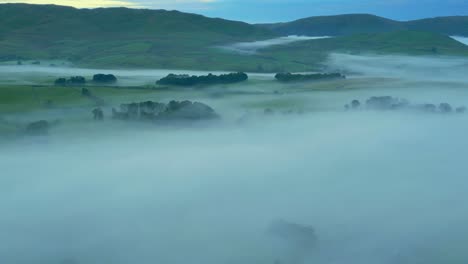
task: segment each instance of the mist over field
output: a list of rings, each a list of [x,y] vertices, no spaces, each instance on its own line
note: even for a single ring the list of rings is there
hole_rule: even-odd
[[[426,57],[420,56],[416,57],[400,55],[371,55],[363,56],[343,54],[332,54],[329,56],[328,67],[331,69],[344,71],[364,77],[377,77],[401,80],[411,80],[425,82],[441,81],[467,83],[466,75],[468,64],[468,59],[464,57]],[[420,84],[408,88],[419,88]]]
[[[316,37],[304,36],[296,36],[293,35],[289,36],[265,40],[250,42],[241,42],[223,46],[219,47],[225,50],[241,54],[249,55],[256,54],[259,50],[273,46],[290,44],[291,43],[308,40],[318,39],[331,38],[328,36],[320,36]]]
[[[453,38],[458,41],[466,45],[468,45],[468,37],[458,36],[454,36],[451,38]]]
[[[119,78],[119,82],[114,85],[119,86],[130,86],[153,85],[155,81],[171,73],[178,74],[183,74],[198,75],[210,73],[216,74],[227,73],[224,71],[204,71],[182,70],[160,69],[115,69],[111,70],[107,69],[90,69],[71,66],[63,67],[54,66],[22,65],[0,65],[0,84],[24,84],[28,85],[35,84],[50,84],[57,78],[61,77],[76,76],[86,76],[88,79],[97,73],[109,74],[110,73],[117,75]],[[273,74],[253,74],[253,76],[273,76]]]
[[[96,264],[101,263],[270,263],[357,263],[361,264],[382,263],[467,263],[468,207],[466,169],[468,116],[461,114],[426,113],[414,111],[373,111],[367,110],[345,111],[343,106],[355,98],[363,102],[371,96],[389,95],[404,98],[418,104],[447,102],[454,106],[468,105],[467,59],[453,57],[365,56],[333,54],[327,63],[328,68],[347,72],[348,79],[331,88],[315,89],[316,84],[289,84],[282,86],[272,81],[258,82],[256,76],[244,86],[235,84],[225,95],[213,97],[212,90],[166,94],[156,99],[181,98],[210,103],[223,118],[217,122],[188,126],[159,126],[123,123],[106,119],[103,123],[83,124],[84,128],[65,122],[47,137],[25,138],[6,143],[0,149],[0,209],[0,263]],[[299,258],[293,244],[268,232],[271,222],[281,220],[314,227],[318,243]],[[287,104],[284,110],[302,108],[304,113],[263,115],[263,109],[247,109],[252,105],[268,105],[272,102]],[[166,71],[114,71],[115,75],[126,76],[128,84]],[[28,76],[33,72],[51,74],[46,68],[24,68]],[[10,78],[22,79],[27,75],[11,70]],[[76,69],[56,68],[54,73],[67,74]],[[259,79],[273,78],[268,74]]]

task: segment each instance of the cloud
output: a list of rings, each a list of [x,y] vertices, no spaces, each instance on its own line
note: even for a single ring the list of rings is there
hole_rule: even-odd
[[[53,4],[58,5],[71,6],[79,8],[88,8],[109,7],[142,7],[140,4],[133,2],[122,0],[64,0],[23,0],[19,1],[11,0],[0,0],[0,3],[16,3],[39,4]]]
[[[78,8],[87,8],[110,7],[119,7],[142,8],[154,8],[183,9],[185,6],[202,5],[210,3],[217,2],[217,0],[164,0],[160,1],[118,0],[18,0],[20,1],[12,0],[0,0],[0,4],[3,3],[16,3],[39,4],[51,4],[67,6],[72,6]]]

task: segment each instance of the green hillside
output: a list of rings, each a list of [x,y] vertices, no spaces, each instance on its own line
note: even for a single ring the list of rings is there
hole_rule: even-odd
[[[262,58],[240,58],[233,62],[233,56],[228,54],[214,54],[218,51],[213,46],[242,41],[250,41],[275,37],[275,33],[245,23],[204,17],[204,16],[173,11],[118,8],[78,9],[68,7],[49,5],[0,4],[0,60],[52,59],[66,59],[81,65],[128,67],[174,67],[179,68],[188,67],[213,68],[214,65],[224,68],[242,68]]]
[[[263,51],[264,53],[279,59],[286,58],[293,60],[297,63],[305,65],[314,65],[316,66],[325,60],[328,54],[334,52],[338,53],[359,54],[389,54],[412,55],[451,56],[468,56],[468,46],[458,42],[447,36],[435,33],[412,31],[396,31],[394,32],[380,33],[358,34],[333,38],[304,41],[284,46],[273,47]]]
[[[425,31],[449,35],[453,35],[468,36],[468,16],[440,17],[409,21],[405,22],[392,20],[368,14],[346,14],[348,15],[326,16],[321,16],[305,18],[290,22],[270,24],[259,24],[260,27],[272,30],[281,35],[297,35],[320,36],[338,36],[369,33],[380,33],[405,30]]]
[[[303,20],[304,31],[311,27],[317,28],[317,35],[345,35],[346,37],[300,42],[289,45],[277,46],[251,54],[240,54],[221,49],[218,46],[241,42],[255,41],[279,37],[278,24],[260,27],[241,22],[212,18],[175,11],[117,8],[81,9],[51,5],[0,4],[0,61],[20,61],[35,60],[68,61],[78,66],[87,67],[118,68],[150,68],[273,72],[316,70],[330,52],[364,52],[439,55],[466,55],[467,47],[449,38],[439,34],[399,30],[402,23],[369,15],[346,15],[334,17],[321,17]],[[417,22],[413,27],[430,27],[437,31],[444,31],[450,23],[439,19],[436,26],[430,24],[432,20]],[[460,26],[464,24],[463,20],[457,20]],[[321,21],[318,27],[316,21]],[[365,34],[356,32],[365,31]]]
[[[468,16],[453,16],[451,17],[442,17],[425,19],[410,21],[406,23],[406,24],[409,29],[423,31],[428,31],[435,32],[447,35],[468,36]]]
[[[403,25],[399,22],[377,16],[365,14],[348,14],[350,15],[327,16],[321,16],[306,18],[287,23],[267,24],[260,24],[259,26],[276,32],[282,35],[297,35],[320,36],[333,36],[350,35],[360,33],[375,33],[392,31],[404,29]]]

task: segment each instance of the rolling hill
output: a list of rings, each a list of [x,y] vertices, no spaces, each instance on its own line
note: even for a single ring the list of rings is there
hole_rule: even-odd
[[[0,61],[55,60],[65,60],[82,67],[123,68],[150,68],[271,72],[288,71],[308,71],[317,69],[330,52],[362,53],[366,52],[431,55],[468,55],[467,47],[439,33],[450,30],[450,25],[459,25],[452,30],[465,30],[463,17],[448,21],[444,18],[407,22],[419,31],[408,31],[402,23],[370,15],[346,15],[334,17],[320,17],[289,23],[258,26],[245,23],[174,11],[118,8],[79,9],[52,5],[0,4]],[[239,42],[255,41],[275,38],[283,34],[294,34],[294,31],[282,31],[295,23],[302,24],[300,34],[306,34],[311,27],[317,35],[338,35],[344,37],[306,41],[264,49],[252,54],[241,54],[220,49],[219,46]],[[429,27],[437,33],[420,32]]]
[[[271,30],[282,35],[296,35],[319,36],[338,36],[368,33],[380,33],[405,30],[422,31],[433,32],[448,35],[453,35],[468,36],[468,16],[440,17],[409,21],[405,22],[392,20],[368,14],[346,14],[348,15],[326,16],[321,16],[305,18],[290,22],[283,23],[263,24],[259,24],[260,27]]]
[[[407,27],[412,30],[426,31],[435,32],[447,35],[466,36],[468,37],[468,16],[453,16],[451,17],[442,17],[432,18],[410,21],[405,23]]]
[[[321,16],[306,18],[286,23],[266,24],[259,24],[259,26],[276,32],[282,35],[297,35],[320,36],[333,36],[350,35],[360,33],[378,33],[398,30],[402,30],[405,28],[399,22],[377,16],[365,14],[348,14],[350,15],[327,16]]]
[[[52,59],[66,59],[82,65],[133,67],[181,67],[193,65],[200,67],[210,67],[215,64],[227,67],[234,67],[230,64],[231,55],[223,54],[217,57],[212,56],[214,51],[213,46],[240,41],[250,41],[275,37],[276,35],[270,31],[246,23],[205,17],[200,15],[190,14],[174,11],[118,8],[78,9],[69,7],[50,5],[6,4],[0,4],[0,60]],[[250,62],[247,58],[236,63],[241,65]]]

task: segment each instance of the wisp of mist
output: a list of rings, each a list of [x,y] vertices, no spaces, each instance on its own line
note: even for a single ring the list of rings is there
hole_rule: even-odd
[[[400,57],[353,56],[334,54],[328,65],[353,70],[358,74],[354,78],[382,78],[381,73],[388,73],[395,81],[376,83],[375,87],[342,91],[314,91],[307,96],[322,99],[323,109],[299,115],[257,117],[240,124],[227,120],[205,127],[146,128],[103,129],[99,123],[94,130],[63,134],[53,133],[45,140],[8,144],[0,149],[0,263],[96,264],[203,263],[333,264],[340,263],[370,264],[381,263],[466,263],[468,239],[467,154],[468,117],[460,114],[432,114],[407,111],[344,111],[342,106],[353,99],[363,100],[373,95],[386,95],[406,97],[414,101],[435,103],[445,101],[456,104],[468,103],[468,79],[462,77],[464,69],[455,66],[466,62],[459,60]],[[286,242],[268,233],[269,224],[278,220],[314,227],[318,242],[299,263],[283,262],[291,253]],[[427,79],[421,73],[428,67],[444,72],[455,71],[456,81]],[[405,62],[405,71],[394,64],[397,60]],[[217,112],[223,113],[222,103],[218,102]]]

